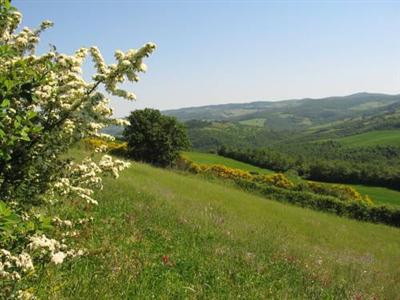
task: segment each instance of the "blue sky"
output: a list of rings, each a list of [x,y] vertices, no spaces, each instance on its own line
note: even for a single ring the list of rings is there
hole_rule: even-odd
[[[55,26],[43,34],[40,51],[46,50],[49,43],[56,45],[59,52],[70,53],[82,46],[98,45],[108,63],[112,63],[114,50],[136,48],[148,41],[156,42],[158,49],[147,61],[148,71],[137,84],[128,87],[136,93],[138,99],[134,103],[112,101],[119,117],[136,108],[150,107],[164,109],[213,104],[341,95],[365,91],[369,92],[400,93],[400,1],[152,1],[28,0],[14,0],[13,4],[24,14],[23,26],[33,27],[45,19],[54,20]]]

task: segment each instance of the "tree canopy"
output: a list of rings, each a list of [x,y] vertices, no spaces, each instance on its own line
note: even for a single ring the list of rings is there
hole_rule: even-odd
[[[133,111],[128,118],[129,124],[123,132],[128,144],[128,156],[134,159],[160,166],[168,166],[174,163],[181,150],[185,149],[189,146],[189,142],[184,125],[180,123],[173,117],[162,115],[160,111],[152,109],[145,109]]]

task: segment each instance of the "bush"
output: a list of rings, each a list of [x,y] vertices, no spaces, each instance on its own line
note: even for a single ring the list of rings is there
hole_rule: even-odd
[[[97,138],[87,138],[82,141],[87,149],[92,150],[98,151],[98,149],[103,149],[114,155],[117,155],[122,156],[126,155],[127,148],[127,144],[126,142],[118,141],[110,141],[105,139]]]
[[[76,256],[78,252],[70,248],[68,236],[62,243],[53,238],[63,234],[52,228],[64,226],[72,227],[74,223],[69,220],[61,220],[50,213],[56,210],[50,206],[63,206],[69,201],[74,201],[74,208],[87,208],[91,204],[98,204],[93,197],[94,189],[102,189],[102,175],[110,174],[118,178],[118,173],[130,164],[105,155],[97,163],[89,157],[78,163],[67,157],[69,147],[85,137],[95,137],[112,138],[97,131],[110,124],[123,124],[127,121],[111,119],[112,112],[105,94],[99,91],[98,87],[103,86],[103,90],[109,94],[133,100],[135,95],[117,87],[125,81],[138,81],[138,72],[144,72],[146,68],[142,60],[154,51],[155,45],[150,43],[137,50],[130,50],[125,53],[119,51],[115,52],[116,64],[106,65],[97,47],[83,48],[79,49],[72,55],[61,54],[53,48],[48,52],[38,56],[34,55],[41,33],[53,24],[49,21],[43,21],[35,31],[25,27],[21,31],[17,32],[22,16],[7,0],[0,0],[0,299],[17,298],[18,283],[22,276],[27,276],[33,273],[36,265],[41,267],[50,262],[57,264],[62,263],[65,258]],[[82,64],[89,53],[93,59],[95,67],[93,76],[82,76]],[[96,150],[105,150],[103,145]],[[93,79],[86,82],[85,77]]]
[[[308,181],[307,184],[308,189],[313,192],[318,194],[325,195],[333,196],[342,200],[349,201],[355,201],[362,202],[368,205],[372,204],[372,199],[368,195],[362,196],[357,190],[352,187],[343,185],[335,184],[330,184],[320,183]]]
[[[189,147],[189,141],[186,132],[185,127],[173,117],[165,116],[160,113],[160,111],[152,109],[145,109],[133,111],[128,118],[130,124],[124,130],[123,135],[127,142],[127,155],[135,160],[147,162],[159,166],[169,166],[173,164],[178,157],[180,151]]]
[[[296,185],[292,182],[286,177],[281,173],[277,173],[275,174],[262,176],[261,178],[261,182],[274,185],[275,186],[286,189],[293,189],[295,186]]]
[[[310,192],[298,191],[284,189],[273,186],[269,186],[246,180],[236,179],[235,183],[243,189],[254,192],[258,192],[270,199],[289,203],[304,207],[335,214],[359,220],[377,223],[381,223],[393,226],[400,227],[400,209],[390,208],[386,206],[380,206],[368,205],[362,202],[353,201],[343,201],[332,196],[317,195]]]
[[[312,182],[295,184],[283,175],[279,173],[270,175],[253,175],[248,172],[242,170],[229,168],[219,165],[203,165],[194,163],[185,158],[181,157],[178,165],[183,169],[198,174],[204,174],[213,175],[225,179],[230,179],[241,188],[247,191],[260,193],[270,199],[289,203],[304,207],[348,217],[359,220],[385,224],[393,226],[400,227],[400,211],[399,209],[373,205],[372,200],[367,195],[363,198],[361,194],[353,188],[340,185],[332,185],[316,183]]]

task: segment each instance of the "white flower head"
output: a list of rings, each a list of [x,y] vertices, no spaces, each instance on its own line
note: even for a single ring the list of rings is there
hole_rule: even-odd
[[[52,254],[51,261],[55,264],[59,264],[63,263],[64,260],[67,256],[64,252],[60,251],[58,252],[53,255]]]

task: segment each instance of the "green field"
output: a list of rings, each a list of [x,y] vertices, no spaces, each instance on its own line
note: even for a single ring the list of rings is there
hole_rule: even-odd
[[[336,140],[347,146],[352,147],[374,146],[377,145],[389,145],[400,146],[400,130],[381,130],[379,131],[371,131],[366,133],[354,135],[337,139]]]
[[[230,168],[235,168],[245,170],[251,172],[257,172],[263,174],[270,174],[274,173],[273,171],[266,169],[261,168],[235,160],[228,158],[223,157],[215,154],[198,152],[182,152],[183,156],[186,157],[192,161],[199,164],[204,164],[208,165],[217,164],[224,165]]]
[[[364,195],[368,195],[373,199],[376,204],[380,204],[391,205],[400,206],[400,192],[398,191],[382,187],[373,187],[361,185],[348,185],[353,187],[357,190],[362,194]]]
[[[240,124],[245,125],[259,127],[264,127],[265,119],[266,118],[253,118],[255,119],[250,119],[244,120],[239,122]]]
[[[339,299],[370,298],[395,299],[400,293],[400,229],[391,227],[361,222],[284,204],[246,193],[228,185],[204,180],[201,176],[180,174],[135,162],[131,168],[123,172],[118,180],[106,179],[104,189],[96,195],[99,205],[90,212],[95,218],[94,224],[83,230],[77,239],[77,243],[88,250],[88,255],[64,264],[60,267],[52,266],[41,273],[34,283],[36,293],[40,299],[147,299],[152,298],[173,299],[228,299]],[[59,214],[68,218],[78,213],[73,206]]]
[[[184,156],[197,163],[202,164],[221,164],[232,168],[236,168],[249,171],[253,171],[265,174],[270,174],[274,173],[273,171],[256,167],[249,164],[244,163],[231,159],[220,156],[215,154],[196,152],[184,152]],[[353,187],[357,190],[364,195],[369,195],[373,199],[376,204],[386,204],[391,205],[400,206],[400,191],[397,191],[386,188],[380,187],[376,187],[360,185],[355,185],[347,184]],[[290,178],[294,181],[299,181],[299,178]]]

